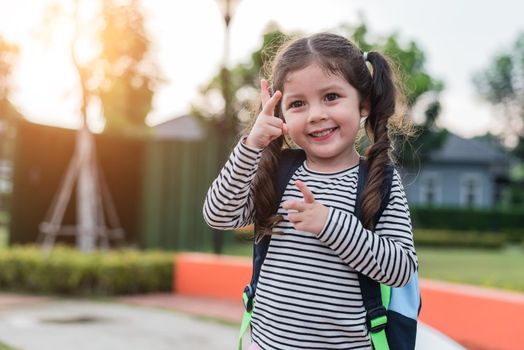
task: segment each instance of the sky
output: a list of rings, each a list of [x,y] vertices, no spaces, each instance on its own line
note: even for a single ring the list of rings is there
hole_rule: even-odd
[[[319,31],[328,31],[343,23],[356,24],[363,17],[372,35],[383,36],[396,32],[402,42],[414,41],[426,53],[427,69],[432,76],[443,81],[446,87],[440,98],[443,106],[439,124],[464,137],[476,136],[499,128],[497,111],[477,96],[472,80],[473,75],[486,67],[495,55],[511,48],[519,32],[524,32],[524,2],[516,0],[483,1],[465,0],[431,0],[425,1],[405,0],[240,0],[231,23],[229,65],[249,62],[249,54],[261,46],[262,34],[270,21],[277,22],[284,31],[300,31],[309,34]],[[168,1],[162,0],[148,0],[142,2],[146,17],[147,30],[153,42],[152,51],[166,80],[156,93],[147,122],[152,125],[187,113],[190,104],[197,96],[198,87],[206,83],[218,71],[224,55],[224,23],[217,0]],[[45,6],[52,0],[0,0],[0,33],[5,39],[20,44],[21,58],[14,73],[14,90],[10,99],[28,119],[35,122],[70,127],[79,126],[79,95],[77,78],[70,59],[68,45],[72,24],[66,21],[57,21],[58,31],[51,45],[46,47],[36,36],[42,31],[41,20]],[[99,108],[95,104],[89,112],[94,131],[102,128]]]

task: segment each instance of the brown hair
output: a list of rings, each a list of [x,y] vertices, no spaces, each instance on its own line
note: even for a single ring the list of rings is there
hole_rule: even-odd
[[[361,104],[368,101],[370,112],[365,121],[364,128],[370,143],[365,152],[368,162],[368,177],[362,195],[362,223],[368,229],[373,230],[373,217],[380,207],[382,186],[386,179],[386,170],[391,161],[392,142],[388,132],[395,118],[389,118],[394,115],[398,91],[391,66],[385,57],[377,52],[367,53],[367,61],[372,65],[369,69],[359,48],[349,40],[339,35],[328,33],[320,33],[308,37],[296,39],[281,47],[273,62],[270,82],[274,90],[283,91],[285,81],[289,73],[302,69],[314,62],[331,74],[336,74],[342,77],[358,91]],[[263,151],[261,161],[253,185],[255,204],[255,223],[257,239],[272,232],[273,226],[283,218],[275,214],[279,205],[276,201],[275,181],[281,152],[285,146],[284,137],[282,136],[275,140]],[[276,106],[275,115],[283,119],[280,106]]]

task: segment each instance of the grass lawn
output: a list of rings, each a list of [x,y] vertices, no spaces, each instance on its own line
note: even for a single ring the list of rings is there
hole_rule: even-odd
[[[420,261],[419,273],[422,278],[426,278],[457,282],[524,292],[524,250],[520,247],[515,247],[498,250],[454,249],[440,249],[420,248],[416,250]]]
[[[416,248],[420,264],[419,271],[420,277],[424,278],[463,283],[509,290],[524,292],[524,250],[520,247],[507,248],[498,250],[491,250],[456,248],[422,248]],[[250,244],[236,244],[225,248],[224,254],[251,256],[252,248]]]

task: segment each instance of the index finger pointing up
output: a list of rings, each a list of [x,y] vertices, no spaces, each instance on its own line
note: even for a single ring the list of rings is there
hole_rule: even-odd
[[[260,95],[262,106],[263,108],[266,103],[267,103],[271,96],[270,97],[270,93],[267,80],[263,79],[261,79],[261,88]]]
[[[307,203],[314,203],[315,201],[314,196],[310,189],[302,182],[303,181],[298,180],[294,182],[296,183],[295,184],[302,193],[304,198],[304,202]]]
[[[271,97],[267,81],[263,79],[261,82],[261,94],[262,110],[262,114],[269,115],[273,116],[275,108],[279,101],[282,95],[281,91],[276,91]]]

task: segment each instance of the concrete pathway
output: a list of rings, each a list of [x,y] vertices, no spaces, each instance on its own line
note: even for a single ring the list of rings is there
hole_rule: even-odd
[[[86,349],[115,350],[148,350],[199,349],[228,350],[235,349],[238,333],[239,310],[236,303],[188,298],[180,298],[170,295],[159,295],[125,298],[110,302],[103,301],[67,300],[5,296],[0,294],[0,340],[20,350],[62,350],[69,349],[82,350]],[[421,324],[417,345],[417,350],[457,350],[462,348],[441,334]],[[185,313],[176,310],[178,305]]]
[[[103,350],[162,350],[185,349],[207,349],[230,350],[235,348],[238,332],[236,327],[218,322],[177,313],[169,310],[103,302],[71,301],[54,301],[0,310],[0,339],[9,345],[22,350],[63,350],[67,349],[84,350],[98,349]]]

